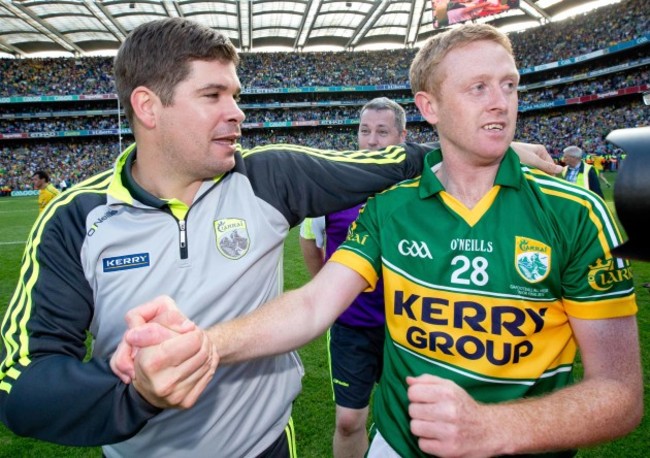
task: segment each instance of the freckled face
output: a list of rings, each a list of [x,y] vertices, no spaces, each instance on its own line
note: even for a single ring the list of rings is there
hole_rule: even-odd
[[[443,151],[455,152],[466,157],[480,158],[481,162],[492,162],[500,160],[514,137],[517,114],[517,88],[519,77],[514,59],[503,46],[493,41],[484,40],[473,42],[449,52],[440,63],[440,71],[443,76],[437,96],[425,93],[433,107],[429,116],[425,116],[429,122],[437,126]]]

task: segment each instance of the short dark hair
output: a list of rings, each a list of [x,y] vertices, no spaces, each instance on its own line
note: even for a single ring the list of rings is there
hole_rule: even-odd
[[[236,48],[225,35],[204,25],[182,18],[167,18],[141,24],[132,31],[120,47],[114,61],[114,75],[117,94],[129,122],[133,128],[133,108],[130,101],[131,94],[136,87],[145,86],[155,92],[165,106],[172,105],[175,87],[190,74],[189,62],[196,60],[220,60],[238,65],[239,61]]]
[[[386,97],[379,97],[371,100],[364,105],[359,113],[362,115],[364,111],[369,110],[377,111],[388,110],[392,111],[394,113],[395,121],[395,126],[398,132],[404,131],[406,127],[406,114],[404,108],[396,102]]]
[[[50,181],[49,174],[46,172],[42,170],[37,170],[39,171],[34,172],[32,176],[33,177],[38,176],[40,179],[44,179],[47,183],[48,182]]]

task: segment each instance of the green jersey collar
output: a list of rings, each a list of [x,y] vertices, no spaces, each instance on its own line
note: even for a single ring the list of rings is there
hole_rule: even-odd
[[[509,147],[502,160],[496,175],[494,184],[519,189],[521,185],[522,174],[521,165],[518,155]],[[419,194],[421,198],[426,198],[444,190],[443,186],[431,168],[443,161],[443,155],[441,149],[436,149],[426,155],[424,169],[421,178],[419,190]]]

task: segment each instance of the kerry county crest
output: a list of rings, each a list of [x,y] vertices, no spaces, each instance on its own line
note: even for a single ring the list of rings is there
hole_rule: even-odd
[[[217,247],[220,253],[227,258],[234,260],[242,258],[248,251],[250,244],[250,238],[248,233],[246,221],[242,219],[234,218],[227,218],[214,221],[214,227]]]
[[[551,263],[551,250],[550,246],[536,240],[524,237],[515,236],[515,267],[520,276],[530,283],[537,283],[545,279],[549,274]]]

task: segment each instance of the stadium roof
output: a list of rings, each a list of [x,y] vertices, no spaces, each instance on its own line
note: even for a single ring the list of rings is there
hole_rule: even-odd
[[[152,0],[134,1],[110,0],[0,0],[0,56],[33,57],[44,53],[82,56],[114,53],[130,31],[138,25],[159,18],[179,16],[194,20],[224,32],[240,51],[289,50],[356,50],[384,48],[415,47],[440,29],[433,28],[432,0],[228,0],[212,1],[190,0]],[[489,22],[507,32],[543,24],[561,17],[576,8],[582,8],[591,3],[606,4],[621,0],[520,0],[520,8],[479,20]]]

